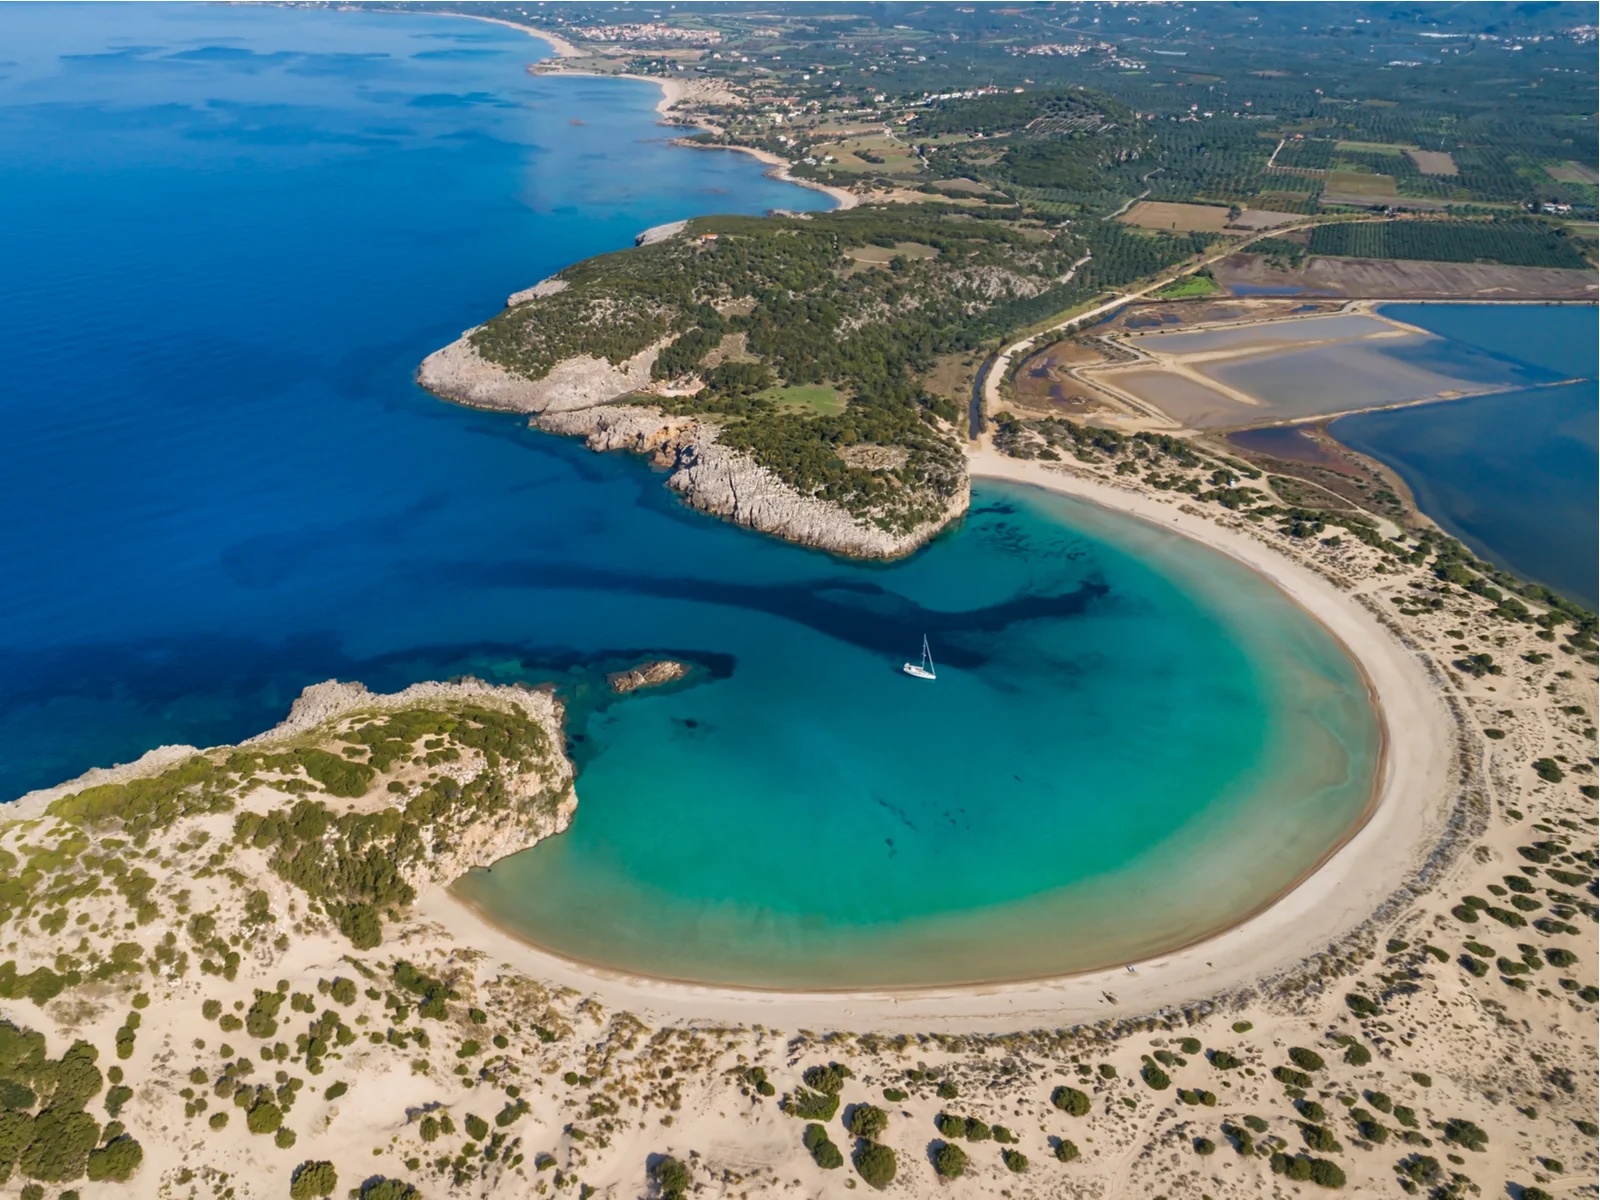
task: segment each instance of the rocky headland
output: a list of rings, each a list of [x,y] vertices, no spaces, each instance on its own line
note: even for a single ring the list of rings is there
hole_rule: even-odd
[[[670,472],[666,483],[693,508],[786,540],[854,558],[893,559],[915,551],[968,509],[971,491],[965,476],[936,517],[903,529],[887,528],[834,502],[799,491],[743,452],[720,441],[723,425],[704,416],[675,415],[649,402],[653,364],[670,339],[662,339],[618,363],[586,354],[562,359],[538,379],[527,378],[481,356],[468,331],[458,340],[428,356],[417,370],[417,382],[436,396],[472,407],[530,413],[532,426],[551,433],[582,438],[596,452],[618,450],[644,455]],[[537,287],[510,297],[520,304],[536,299]]]

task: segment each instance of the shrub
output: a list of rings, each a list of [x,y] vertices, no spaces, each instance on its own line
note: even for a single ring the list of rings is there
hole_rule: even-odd
[[[1089,1113],[1091,1106],[1091,1097],[1081,1090],[1066,1086],[1059,1086],[1051,1093],[1051,1103],[1058,1109],[1074,1117],[1082,1117]]]
[[[802,1078],[806,1086],[826,1095],[837,1096],[842,1089],[844,1082],[851,1074],[848,1068],[836,1063],[831,1063],[826,1066],[814,1066],[804,1071]]]
[[[1365,1097],[1375,1108],[1384,1113],[1390,1113],[1393,1109],[1392,1099],[1385,1093],[1373,1091],[1365,1092]]]
[[[905,1101],[908,1097],[908,1093],[900,1089],[894,1088],[885,1088],[883,1091],[883,1096],[885,1100],[891,1103],[899,1103]]]
[[[487,1121],[477,1115],[468,1113],[465,1118],[464,1124],[467,1135],[473,1140],[481,1142],[487,1138],[489,1131],[489,1127]]]
[[[269,1100],[258,1100],[247,1112],[247,1128],[254,1134],[264,1134],[275,1133],[281,1127],[283,1114],[281,1109]]]
[[[959,1089],[953,1082],[947,1081],[941,1081],[938,1085],[936,1092],[937,1096],[942,1099],[953,1099],[958,1097],[959,1093]]]
[[[325,1098],[330,1101],[338,1099],[348,1092],[348,1083],[344,1081],[337,1081],[329,1086],[324,1093]]]
[[[1404,1127],[1414,1129],[1418,1127],[1418,1122],[1413,1109],[1403,1105],[1396,1105],[1393,1110],[1393,1114],[1398,1123]]]
[[[854,1165],[861,1178],[871,1186],[880,1189],[885,1188],[895,1178],[897,1163],[893,1149],[876,1142],[867,1142],[857,1152],[854,1158]]]
[[[1242,1066],[1241,1060],[1231,1053],[1224,1050],[1215,1050],[1209,1053],[1209,1059],[1214,1068],[1221,1070],[1231,1070]]]
[[[1146,1085],[1155,1090],[1164,1090],[1170,1086],[1170,1079],[1162,1069],[1153,1063],[1148,1063],[1141,1069],[1141,1075]]]
[[[126,1182],[142,1163],[143,1153],[141,1144],[129,1135],[121,1134],[102,1147],[89,1151],[86,1164],[87,1176],[92,1181]]]
[[[1288,1052],[1289,1058],[1299,1067],[1307,1071],[1319,1071],[1324,1068],[1325,1062],[1321,1055],[1309,1049],[1301,1047],[1291,1047]]]
[[[946,1113],[941,1113],[936,1117],[935,1124],[942,1136],[949,1138],[965,1137],[966,1121],[961,1117]]]
[[[996,1142],[1002,1144],[1015,1144],[1018,1140],[1014,1134],[1005,1126],[996,1124],[992,1127],[993,1137]]]
[[[1204,1137],[1198,1137],[1194,1139],[1193,1146],[1196,1153],[1202,1156],[1208,1156],[1214,1153],[1216,1149],[1216,1145],[1211,1139]]]
[[[358,1194],[359,1200],[421,1200],[421,1195],[416,1188],[404,1181],[375,1176],[364,1181]]]
[[[1562,969],[1572,966],[1578,961],[1578,955],[1568,949],[1552,947],[1545,950],[1545,957],[1549,965]]]
[[[330,989],[330,995],[335,1002],[346,1006],[354,1003],[357,997],[357,988],[353,981],[344,977],[338,977],[333,980]]]
[[[679,1200],[686,1195],[692,1186],[692,1179],[689,1169],[680,1161],[669,1156],[658,1161],[652,1169],[652,1174],[664,1200]]]
[[[1314,1081],[1310,1076],[1291,1067],[1280,1066],[1274,1068],[1272,1072],[1273,1077],[1286,1086],[1304,1089],[1312,1087]]]
[[[1474,1151],[1482,1151],[1487,1147],[1488,1135],[1473,1122],[1464,1118],[1452,1118],[1446,1124],[1443,1132],[1446,1141]]]
[[[297,1135],[293,1129],[286,1127],[280,1127],[274,1135],[274,1144],[280,1149],[288,1149],[293,1147],[297,1140]]]
[[[228,1124],[229,1118],[229,1114],[225,1111],[219,1111],[212,1114],[208,1122],[211,1129],[218,1130],[223,1128]]]
[[[85,1172],[88,1155],[98,1142],[100,1130],[93,1118],[76,1108],[61,1108],[59,1096],[56,1105],[39,1113],[32,1123],[32,1141],[21,1151],[19,1165],[22,1175],[45,1182],[59,1182],[77,1178]]]
[[[1058,1140],[1054,1148],[1054,1154],[1058,1161],[1069,1162],[1079,1157],[1079,1149],[1072,1141],[1063,1138]]]
[[[1007,1149],[1002,1152],[1002,1160],[1007,1169],[1016,1174],[1022,1174],[1028,1170],[1029,1162],[1027,1158],[1022,1152],[1012,1149]]]
[[[1310,1181],[1324,1187],[1335,1188],[1344,1187],[1346,1180],[1345,1174],[1336,1163],[1325,1159],[1312,1159],[1310,1165]]]
[[[1240,1034],[1247,1033],[1253,1029],[1253,1023],[1247,1020],[1242,1020],[1234,1023],[1232,1027],[1233,1031]]]
[[[1346,1048],[1343,1060],[1348,1064],[1355,1067],[1362,1067],[1368,1065],[1372,1057],[1371,1052],[1366,1046],[1355,1043]]]
[[[824,1140],[812,1149],[813,1159],[820,1168],[827,1170],[837,1169],[843,1166],[844,1160],[842,1153],[838,1147],[830,1140]]]
[[[1356,1016],[1364,1018],[1378,1015],[1383,1011],[1381,1007],[1369,998],[1359,993],[1352,992],[1346,995],[1345,1000],[1347,1006]]]
[[[861,1104],[853,1107],[848,1118],[847,1127],[852,1136],[873,1141],[878,1139],[886,1129],[888,1118],[883,1109],[868,1104]]]
[[[1308,1148],[1323,1152],[1337,1152],[1342,1148],[1332,1131],[1324,1126],[1308,1122],[1301,1124],[1302,1133]]]
[[[991,1140],[993,1133],[991,1127],[980,1119],[975,1117],[967,1117],[964,1124],[964,1136],[968,1141],[977,1142]]]
[[[331,1195],[337,1185],[337,1173],[332,1163],[324,1160],[307,1160],[299,1165],[291,1175],[290,1190],[291,1200],[313,1200]]]
[[[969,1160],[967,1154],[960,1146],[947,1142],[941,1145],[934,1157],[934,1165],[936,1172],[941,1178],[950,1179],[959,1178],[966,1171]]]
[[[832,1120],[839,1108],[840,1100],[837,1095],[811,1091],[805,1088],[797,1088],[795,1092],[783,1102],[785,1110],[791,1115],[801,1119],[826,1122]]]

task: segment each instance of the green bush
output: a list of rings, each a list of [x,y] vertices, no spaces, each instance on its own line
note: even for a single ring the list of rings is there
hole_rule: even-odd
[[[1058,1161],[1069,1162],[1079,1157],[1079,1149],[1072,1141],[1063,1138],[1058,1140],[1054,1148],[1054,1154]]]
[[[1196,1137],[1193,1142],[1194,1151],[1199,1155],[1204,1156],[1208,1156],[1214,1153],[1216,1149],[1215,1142],[1206,1137]]]
[[[991,1140],[993,1132],[989,1125],[977,1117],[967,1117],[964,1123],[964,1135],[967,1141],[978,1142]]]
[[[79,1108],[61,1108],[58,1104],[39,1113],[32,1122],[32,1141],[20,1152],[19,1167],[23,1176],[48,1183],[77,1179],[85,1173],[89,1154],[99,1141],[99,1125]]]
[[[784,1099],[783,1108],[792,1116],[806,1120],[827,1122],[832,1120],[838,1111],[840,1104],[839,1095],[811,1091],[803,1087],[796,1089],[794,1093]]]
[[[290,1188],[290,1200],[314,1200],[331,1195],[337,1186],[337,1173],[332,1163],[324,1160],[307,1160],[296,1167],[291,1177]]]
[[[282,1126],[283,1112],[276,1104],[266,1100],[258,1100],[247,1112],[247,1127],[252,1134],[268,1134],[275,1133]]]
[[[333,1000],[341,1005],[347,1006],[353,1003],[357,997],[357,987],[353,981],[344,977],[337,977],[332,982],[330,989],[330,994]]]
[[[1288,1052],[1288,1056],[1295,1065],[1306,1071],[1319,1071],[1324,1068],[1325,1062],[1321,1055],[1309,1049],[1301,1047],[1291,1047]]]
[[[372,1177],[362,1183],[357,1200],[422,1200],[420,1191],[404,1181],[381,1177]]]
[[[1346,1180],[1344,1172],[1336,1163],[1325,1159],[1312,1159],[1310,1166],[1310,1180],[1320,1186],[1331,1188],[1344,1187]]]
[[[662,1200],[681,1200],[692,1188],[692,1176],[687,1166],[676,1158],[664,1157],[656,1163],[652,1170],[652,1174],[660,1190]]]
[[[1324,1126],[1308,1122],[1301,1122],[1302,1134],[1309,1149],[1327,1153],[1340,1151],[1342,1147],[1333,1132]]]
[[[892,1149],[877,1142],[866,1142],[855,1154],[854,1165],[861,1178],[871,1186],[878,1189],[885,1188],[894,1179],[897,1168],[897,1159]]]
[[[1487,1147],[1488,1135],[1473,1122],[1464,1118],[1451,1118],[1445,1125],[1443,1134],[1446,1141],[1480,1153]]]
[[[1344,1061],[1348,1064],[1355,1067],[1362,1067],[1368,1065],[1372,1059],[1371,1051],[1366,1047],[1358,1043],[1354,1043],[1346,1048],[1344,1055]]]
[[[1029,1165],[1029,1161],[1023,1153],[1017,1150],[1007,1148],[1002,1153],[1002,1161],[1008,1170],[1016,1174],[1021,1174],[1027,1172]]]
[[[1348,1008],[1356,1015],[1363,1018],[1379,1015],[1383,1011],[1381,1007],[1369,998],[1359,993],[1346,993],[1345,1001]]]
[[[1233,1070],[1243,1065],[1240,1059],[1228,1051],[1219,1049],[1210,1052],[1209,1060],[1215,1069],[1224,1070]]]
[[[142,1163],[143,1153],[141,1143],[124,1133],[104,1145],[89,1152],[86,1165],[87,1177],[92,1181],[126,1182]]]
[[[294,1130],[285,1126],[278,1129],[274,1136],[274,1144],[280,1149],[290,1149],[297,1143],[297,1135]]]
[[[1552,947],[1545,950],[1545,957],[1549,965],[1562,969],[1572,966],[1578,961],[1578,955],[1568,949]]]
[[[952,1179],[961,1177],[966,1170],[969,1162],[966,1152],[958,1145],[947,1142],[942,1144],[934,1155],[934,1164],[936,1172],[941,1178]]]
[[[1091,1108],[1091,1097],[1081,1090],[1062,1085],[1055,1088],[1051,1095],[1051,1103],[1058,1109],[1074,1117],[1081,1117],[1087,1115]]]
[[[489,1126],[486,1120],[470,1113],[465,1116],[464,1125],[468,1137],[475,1141],[482,1142],[488,1137]]]
[[[814,1066],[804,1071],[802,1078],[806,1086],[825,1095],[836,1096],[841,1092],[844,1082],[851,1074],[848,1068],[836,1063],[831,1063],[825,1066]]]
[[[1162,1069],[1153,1063],[1147,1063],[1142,1068],[1140,1074],[1146,1085],[1155,1090],[1164,1090],[1170,1086],[1170,1079]]]
[[[888,1118],[886,1111],[869,1104],[861,1104],[853,1107],[848,1118],[847,1127],[852,1136],[873,1141],[877,1140],[887,1128]]]
[[[1272,1073],[1273,1077],[1286,1086],[1304,1089],[1310,1088],[1314,1082],[1311,1077],[1303,1072],[1293,1068],[1284,1066],[1274,1067]]]

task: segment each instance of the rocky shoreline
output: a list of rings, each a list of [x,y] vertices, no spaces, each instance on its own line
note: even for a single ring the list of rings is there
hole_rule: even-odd
[[[652,367],[665,342],[654,344],[618,365],[588,355],[561,361],[538,381],[520,377],[480,356],[466,334],[423,360],[416,374],[417,383],[437,397],[472,407],[528,413],[534,426],[550,433],[583,438],[589,449],[599,452],[617,450],[649,456],[655,465],[671,470],[666,484],[692,507],[753,530],[848,557],[891,560],[915,551],[968,509],[971,489],[965,477],[939,519],[922,522],[905,532],[885,530],[831,502],[801,493],[745,454],[720,442],[721,426],[703,419],[669,414],[646,403],[612,403],[650,386]]]

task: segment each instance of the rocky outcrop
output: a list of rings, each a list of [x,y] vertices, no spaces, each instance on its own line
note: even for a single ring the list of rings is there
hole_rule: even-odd
[[[747,527],[805,545],[855,557],[892,558],[908,554],[934,537],[948,522],[964,513],[969,505],[970,489],[965,477],[942,514],[905,532],[889,531],[845,511],[836,504],[801,494],[745,455],[706,437],[697,437],[680,451],[678,465],[668,482],[691,506]]]
[[[533,421],[540,429],[557,434],[583,437],[588,448],[598,452],[618,450],[649,456],[660,467],[676,466],[683,449],[706,435],[706,427],[691,417],[669,415],[650,405],[602,405],[584,409],[541,414]]]
[[[569,285],[567,280],[555,277],[550,277],[529,288],[512,293],[505,302],[508,308],[536,299],[554,295],[566,290]]]
[[[666,340],[656,343],[616,366],[603,359],[583,355],[560,362],[541,379],[528,379],[514,374],[480,356],[470,340],[470,330],[458,340],[426,357],[417,372],[417,382],[435,395],[474,407],[532,413],[579,409],[601,404],[649,385],[651,369]]]
[[[662,660],[643,664],[630,670],[609,674],[606,679],[613,693],[626,694],[644,688],[660,686],[683,678],[687,673],[687,667],[682,663],[672,660]]]
[[[645,246],[665,241],[683,231],[687,226],[687,220],[680,220],[648,228],[635,237],[635,246]]]

